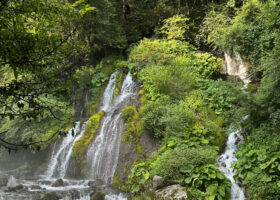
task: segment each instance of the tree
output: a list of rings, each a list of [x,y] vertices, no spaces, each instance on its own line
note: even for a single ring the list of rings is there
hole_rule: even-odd
[[[169,40],[175,39],[182,40],[186,39],[186,32],[189,28],[187,22],[190,20],[182,15],[174,15],[174,16],[165,20],[164,19],[164,24],[161,28],[161,34],[162,34]]]
[[[74,62],[80,54],[86,51],[85,46],[77,38],[77,27],[74,23],[83,15],[94,8],[85,4],[83,0],[79,0],[73,4],[56,0],[31,0],[25,1],[9,0],[5,0],[0,3],[0,69],[1,73],[0,90],[0,115],[1,119],[8,118],[13,119],[16,117],[20,117],[24,119],[35,119],[43,116],[46,112],[50,113],[53,117],[59,119],[54,113],[54,109],[64,109],[64,106],[57,105],[49,100],[50,96],[60,101],[70,102],[66,100],[69,96],[69,90],[66,86],[66,82],[74,68]]]

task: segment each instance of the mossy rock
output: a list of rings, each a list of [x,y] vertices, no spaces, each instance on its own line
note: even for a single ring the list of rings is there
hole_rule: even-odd
[[[46,194],[41,194],[40,197],[36,200],[58,200],[61,198],[55,193],[48,193]]]
[[[116,98],[119,93],[119,91],[122,85],[123,75],[123,73],[119,72],[117,74],[116,81],[116,85],[114,93],[114,100]]]
[[[102,116],[103,118],[104,112],[102,111],[98,113],[91,116],[86,126],[83,136],[74,144],[72,154],[72,158],[74,159],[75,165],[75,175],[80,175],[84,173],[85,161],[84,155],[87,148],[94,138],[94,136],[99,127]]]
[[[105,200],[106,193],[102,191],[98,191],[92,195],[90,199],[91,200]]]

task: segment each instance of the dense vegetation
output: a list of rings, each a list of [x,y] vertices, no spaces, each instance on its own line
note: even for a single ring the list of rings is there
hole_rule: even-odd
[[[120,183],[119,187],[139,198],[146,199],[154,175],[163,176],[165,186],[176,183],[183,186],[188,193],[190,199],[229,200],[231,184],[219,170],[216,164],[217,157],[223,150],[229,128],[241,126],[245,142],[237,154],[239,160],[232,165],[236,170],[236,179],[239,173],[249,199],[269,199],[274,200],[280,198],[280,128],[280,3],[276,0],[218,0],[212,1],[202,0],[196,1],[148,0],[144,1],[128,0],[81,0],[77,1],[35,0],[23,1],[5,0],[0,2],[0,132],[1,146],[14,151],[24,147],[33,151],[47,148],[57,139],[66,134],[75,120],[90,118],[85,134],[80,142],[75,144],[73,155],[78,164],[84,162],[83,157],[84,151],[93,138],[103,113],[96,114],[98,104],[112,72],[118,71],[115,98],[121,86],[123,74],[131,71],[140,88],[139,99],[141,105],[127,107],[121,112],[126,126],[122,141],[137,144],[137,153],[142,154],[140,139],[144,133],[156,139],[159,148],[150,156],[136,159],[128,175],[127,181]],[[244,90],[242,82],[235,77],[221,75],[223,52],[231,54],[239,53],[246,64],[252,82]],[[1,162],[8,158],[2,147],[1,152]]]

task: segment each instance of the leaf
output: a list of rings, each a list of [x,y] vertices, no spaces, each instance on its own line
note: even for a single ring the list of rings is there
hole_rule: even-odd
[[[189,177],[185,179],[185,183],[190,184],[192,180],[192,177]]]
[[[191,173],[191,172],[194,168],[194,166],[192,165],[188,165],[190,166],[185,167],[187,166],[181,168],[180,171],[180,172],[185,173]]]
[[[272,181],[272,177],[267,175],[263,175],[261,178],[261,181],[265,182],[269,182]]]
[[[225,177],[221,174],[219,173],[217,173],[217,178],[223,180],[224,180]]]
[[[214,184],[210,184],[206,189],[206,192],[207,194],[212,196],[213,194],[214,196],[214,198],[217,192],[218,187],[218,183],[212,183]]]
[[[277,181],[277,185],[280,189],[280,181]]]
[[[215,195],[209,195],[211,196],[206,196],[205,200],[215,200]]]
[[[220,186],[219,188],[218,186],[218,191],[221,196],[224,197],[225,197],[226,193],[225,195],[225,187],[224,186]]]
[[[142,171],[143,177],[144,175],[145,180],[149,179],[150,175],[148,171],[146,169],[143,173]]]
[[[201,142],[203,143],[201,144],[208,144],[210,142],[208,140],[204,139],[203,138]]]

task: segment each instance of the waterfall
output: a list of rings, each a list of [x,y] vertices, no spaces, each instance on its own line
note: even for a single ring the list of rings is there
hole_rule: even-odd
[[[231,166],[237,159],[235,155],[237,151],[239,146],[243,143],[244,139],[240,133],[240,128],[239,130],[231,132],[228,138],[226,145],[225,152],[221,155],[219,156],[218,160],[218,164],[220,168],[220,169],[231,182],[232,183],[231,192],[231,199],[229,200],[243,200],[245,199],[244,190],[243,188],[239,186],[239,182],[234,180],[235,171]]]
[[[47,171],[45,173],[46,178],[64,178],[66,175],[67,170],[69,162],[69,161],[71,157],[73,146],[77,140],[78,141],[81,138],[83,134],[85,129],[86,123],[83,124],[81,129],[80,126],[80,122],[76,122],[74,127],[69,130],[67,136],[62,138],[62,140],[60,145],[54,144],[56,145],[53,149],[52,155],[49,163]],[[72,135],[72,132],[74,132],[74,135]]]
[[[101,184],[97,179],[101,179],[107,184],[111,183],[112,180],[117,167],[120,149],[121,140],[123,129],[123,121],[121,117],[122,109],[129,105],[132,99],[136,94],[136,85],[133,81],[130,73],[126,75],[118,94],[116,98],[115,97],[116,77],[117,73],[113,73],[105,90],[100,103],[99,110],[103,110],[105,113],[102,119],[94,141],[89,146],[86,154],[86,158],[90,167],[90,173],[93,175],[87,179],[89,180],[77,180],[67,179],[67,171],[69,167],[72,152],[74,144],[83,136],[87,122],[84,123],[76,122],[74,127],[69,130],[67,135],[60,140],[56,142],[52,150],[51,158],[49,162],[48,167],[41,179],[35,180],[17,180],[13,177],[9,178],[8,186],[14,186],[17,182],[21,184],[26,188],[26,192],[22,193],[22,196],[18,196],[17,192],[6,193],[0,189],[0,199],[18,199],[25,200],[37,198],[39,194],[46,194],[50,192],[58,195],[59,199],[66,200],[90,200],[91,198],[92,192],[103,191],[106,193],[104,200],[127,200],[127,195],[114,190],[108,185]]]
[[[117,97],[114,101],[115,80],[116,74],[114,73],[111,77],[108,85],[104,93],[103,98],[100,109],[106,112],[100,124],[100,128],[94,141],[89,147],[86,157],[87,157],[87,160],[91,167],[91,173],[93,178],[102,180],[106,183],[111,183],[117,166],[118,160],[122,134],[123,130],[123,122],[121,116],[121,112],[123,108],[127,106],[131,98],[135,96],[136,89],[136,85],[133,81],[130,73],[127,74]]]
[[[109,82],[104,92],[102,99],[100,103],[100,107],[99,110],[103,110],[103,111],[107,112],[107,111],[110,107],[112,103],[114,97],[114,93],[116,84],[116,77],[117,73],[116,72],[112,74],[110,78]]]
[[[244,62],[241,57],[240,54],[236,53],[236,54],[232,56],[228,53],[225,53],[225,60],[224,73],[229,74],[227,75],[232,75],[237,76],[244,82],[245,86],[246,87],[248,83],[252,82],[251,81],[249,77],[248,79],[247,69]]]

